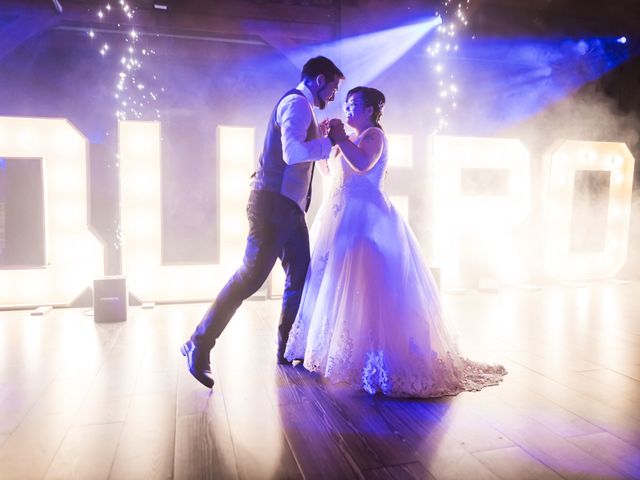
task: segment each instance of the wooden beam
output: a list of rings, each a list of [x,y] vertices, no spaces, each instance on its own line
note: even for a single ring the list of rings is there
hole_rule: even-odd
[[[269,6],[228,2],[210,2],[206,7],[197,2],[175,2],[176,9],[171,2],[169,10],[159,10],[149,7],[137,9],[132,23],[140,30],[153,33],[203,36],[260,37],[267,43],[277,46],[305,43],[316,43],[333,40],[338,30],[336,9],[332,7],[305,7],[285,5]],[[64,28],[93,28],[115,29],[122,18],[113,12],[99,20],[97,13],[102,5],[79,1],[63,0],[63,14],[57,14],[54,8],[41,1],[29,0],[21,2],[10,1],[2,12],[17,18],[2,30],[0,34],[4,39],[0,48],[0,58],[34,35],[53,26]]]

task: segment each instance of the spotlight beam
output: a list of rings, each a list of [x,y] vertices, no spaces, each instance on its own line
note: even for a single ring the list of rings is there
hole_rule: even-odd
[[[318,55],[324,55],[334,60],[345,74],[349,85],[367,85],[398,60],[423,37],[441,24],[443,20],[438,16],[425,18],[422,22],[344,39],[333,42],[304,47],[284,53],[300,69],[308,58]]]
[[[54,7],[58,14],[62,14],[63,10],[63,8],[59,0],[52,0]]]
[[[522,38],[515,40],[477,39],[464,45],[464,56],[453,57],[456,62],[468,64],[462,71],[461,83],[473,86],[473,95],[464,99],[467,111],[466,120],[473,132],[484,135],[517,123],[539,113],[551,105],[572,95],[587,83],[595,81],[606,73],[627,61],[632,57],[629,45],[619,43],[619,37],[604,37],[579,39],[548,39]],[[502,113],[496,117],[495,112]]]

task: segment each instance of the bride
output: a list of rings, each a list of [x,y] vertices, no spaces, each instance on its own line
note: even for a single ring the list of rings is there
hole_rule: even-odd
[[[387,164],[387,140],[379,123],[385,101],[383,93],[370,87],[356,87],[348,92],[345,105],[346,123],[356,131],[351,137],[338,143],[328,163],[332,181],[331,192],[323,204],[311,230],[312,255],[299,311],[288,340],[285,356],[290,360],[304,358],[304,367],[336,383],[345,383],[372,394],[377,392],[396,397],[437,397],[497,384],[507,372],[502,366],[476,363],[460,355],[454,342],[447,332],[436,287],[413,233],[383,192],[383,180]]]

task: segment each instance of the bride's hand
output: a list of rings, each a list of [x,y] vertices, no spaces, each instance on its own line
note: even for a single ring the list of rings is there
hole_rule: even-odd
[[[335,145],[345,140],[348,140],[348,137],[345,131],[344,126],[341,120],[337,119],[331,119],[329,123],[328,137],[331,139],[332,145]]]

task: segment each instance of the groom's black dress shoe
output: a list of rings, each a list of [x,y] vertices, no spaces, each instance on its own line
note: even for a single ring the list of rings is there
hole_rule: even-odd
[[[288,360],[284,355],[278,354],[277,357],[277,364],[282,365],[290,365],[294,362]]]
[[[190,373],[203,385],[208,388],[212,388],[214,384],[210,363],[209,352],[204,352],[199,348],[190,340],[183,344],[180,348],[181,354],[187,358],[188,366]]]

